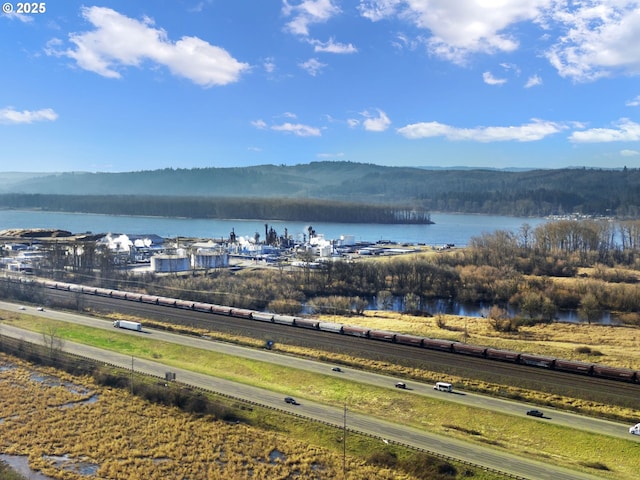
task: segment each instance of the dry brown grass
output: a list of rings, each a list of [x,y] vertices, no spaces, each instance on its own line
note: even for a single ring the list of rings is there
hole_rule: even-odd
[[[56,370],[40,367],[36,368],[16,359],[0,355],[0,373],[0,419],[0,449],[3,453],[29,456],[30,466],[55,479],[78,480],[86,477],[75,472],[57,468],[49,456],[67,456],[72,463],[85,462],[99,465],[96,476],[106,479],[153,479],[182,478],[201,479],[290,478],[293,472],[306,479],[340,478],[342,470],[342,456],[321,448],[314,447],[286,436],[240,424],[232,424],[187,414],[175,409],[152,404],[131,396],[127,392],[98,387],[90,378],[76,378]],[[411,479],[399,472],[363,464],[360,459],[346,457],[350,479]],[[282,460],[271,460],[270,455],[274,450],[283,454]],[[49,379],[45,382],[34,379],[34,375]],[[77,389],[70,389],[64,384],[73,384]],[[85,402],[93,396],[98,399],[93,402]]]

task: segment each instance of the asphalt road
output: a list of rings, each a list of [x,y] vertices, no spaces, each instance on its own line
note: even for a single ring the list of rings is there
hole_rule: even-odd
[[[347,416],[348,429],[375,436],[388,441],[409,445],[528,479],[594,479],[599,477],[576,472],[508,454],[497,450],[400,425],[380,419],[348,411]],[[170,370],[176,373],[178,381],[193,386],[222,393],[342,427],[344,419],[344,410],[314,402],[309,399],[298,398],[300,405],[289,405],[283,402],[283,394],[167,366],[157,362],[153,362],[65,341],[65,350],[126,368],[133,366],[136,371],[153,375],[163,378],[166,371]],[[151,335],[154,339],[214,350],[219,352],[331,375],[339,375],[346,380],[393,388],[396,378],[345,368],[342,373],[332,372],[329,364],[280,355],[272,352],[248,349],[228,344],[147,329],[146,333],[132,332],[120,329],[119,333],[131,335]],[[529,406],[465,392],[447,393],[434,391],[431,385],[410,382],[405,394],[430,396],[522,416]],[[545,421],[593,432],[629,439],[628,426],[611,422],[545,409],[545,418],[530,421]],[[87,325],[98,328],[113,329],[111,322],[86,316],[54,311],[38,311],[28,306],[29,314]],[[42,335],[2,324],[0,333],[36,343],[42,343]],[[0,302],[0,308],[16,311],[17,305]]]

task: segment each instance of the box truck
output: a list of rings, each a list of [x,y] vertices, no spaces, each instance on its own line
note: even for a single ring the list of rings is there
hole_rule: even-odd
[[[137,331],[142,331],[142,327],[141,323],[137,322],[128,321],[122,320],[117,320],[113,322],[113,327],[127,329]]]

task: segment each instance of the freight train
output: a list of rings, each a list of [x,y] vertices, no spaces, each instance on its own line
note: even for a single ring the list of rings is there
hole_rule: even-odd
[[[569,360],[534,354],[510,351],[468,344],[450,340],[437,339],[372,329],[365,327],[320,321],[314,319],[256,311],[245,309],[137,293],[44,280],[29,279],[46,288],[156,305],[272,323],[344,335],[414,347],[441,351],[522,365],[627,382],[640,383],[640,371],[591,363]],[[15,278],[9,280],[20,281],[25,280]]]

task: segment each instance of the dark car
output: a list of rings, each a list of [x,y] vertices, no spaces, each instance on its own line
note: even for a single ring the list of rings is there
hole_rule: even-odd
[[[544,416],[543,412],[535,409],[531,410],[529,410],[525,413],[529,416],[532,416],[541,418]]]
[[[296,405],[297,403],[297,401],[292,397],[285,397],[284,400],[286,403]]]
[[[406,384],[402,382],[397,382],[395,385],[396,388],[406,389]]]
[[[332,371],[337,372],[342,372],[342,369],[339,367],[334,367],[333,366]]]

